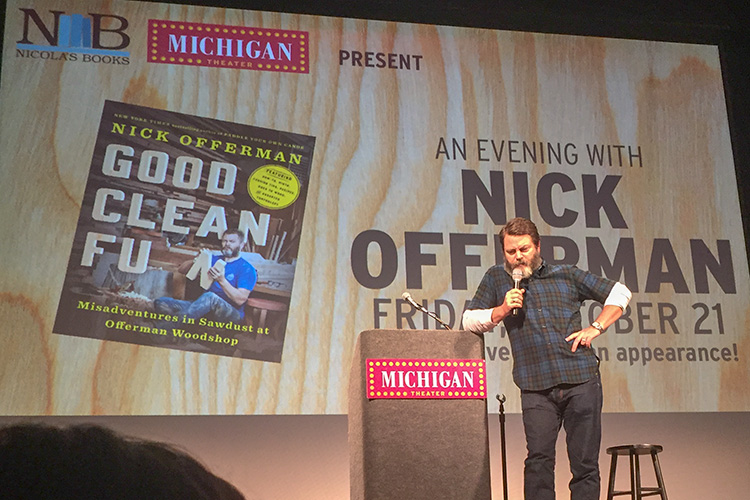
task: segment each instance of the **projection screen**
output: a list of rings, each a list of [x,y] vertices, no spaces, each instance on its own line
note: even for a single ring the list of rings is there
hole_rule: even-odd
[[[405,290],[455,329],[486,268],[502,260],[497,232],[511,217],[528,216],[539,226],[546,261],[568,263],[624,283],[634,292],[627,314],[595,342],[605,386],[605,412],[750,411],[748,384],[748,268],[717,46],[490,30],[136,2],[9,0],[6,10],[0,95],[0,250],[3,277],[0,281],[0,413],[7,415],[346,414],[348,373],[358,332],[370,329],[416,329],[440,327],[400,298]],[[205,273],[221,255],[221,233],[235,226],[250,236],[240,255],[251,268],[252,292],[232,320],[193,318],[166,308],[163,298],[192,300],[212,285]],[[502,326],[485,335],[489,394],[507,394],[507,411],[520,412],[520,397],[512,380],[510,346]],[[585,304],[584,325],[595,317],[600,305]]]

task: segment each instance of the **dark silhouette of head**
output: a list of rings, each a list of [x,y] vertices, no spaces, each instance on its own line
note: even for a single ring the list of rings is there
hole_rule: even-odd
[[[111,430],[99,426],[85,425],[64,428],[34,424],[21,424],[0,429],[0,498],[11,500],[73,500],[244,500],[244,496],[232,485],[210,472],[194,458],[166,444],[124,437]]]

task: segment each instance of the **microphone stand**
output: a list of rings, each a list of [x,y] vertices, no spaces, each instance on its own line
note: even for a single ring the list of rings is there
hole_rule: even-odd
[[[447,330],[451,330],[450,326],[447,324],[442,320],[434,313],[430,311],[423,307],[420,307],[419,309],[437,321],[443,328]]]
[[[410,304],[413,308],[422,312],[426,314],[438,322],[443,328],[447,330],[451,330],[450,326],[442,320],[434,313],[428,310],[423,306],[415,301],[408,292],[404,292],[402,295],[403,300]]]
[[[505,424],[504,402],[507,400],[503,393],[502,397],[499,395],[495,395],[499,403],[499,418],[500,428],[501,450],[502,484],[503,482],[503,499],[508,500],[507,472],[506,459],[506,447]]]

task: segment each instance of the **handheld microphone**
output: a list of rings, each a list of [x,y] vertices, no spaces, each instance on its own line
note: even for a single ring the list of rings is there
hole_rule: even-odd
[[[512,278],[514,282],[514,289],[520,289],[520,283],[523,278],[523,272],[520,266],[513,269],[512,274]],[[513,317],[518,315],[518,308],[514,308],[512,312]]]
[[[407,302],[414,308],[428,315],[434,319],[439,323],[447,330],[451,330],[452,329],[435,314],[429,311],[415,301],[407,291],[402,294],[402,298]]]

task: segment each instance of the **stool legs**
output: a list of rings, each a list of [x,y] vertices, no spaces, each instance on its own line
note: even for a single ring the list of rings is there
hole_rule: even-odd
[[[611,462],[610,466],[609,479],[607,500],[613,500],[614,496],[615,486],[616,468],[617,462],[617,455],[613,454],[611,457]]]
[[[667,500],[667,496],[661,469],[658,457],[658,452],[662,450],[661,446],[645,445],[626,445],[610,448],[606,451],[611,455],[610,475],[608,489],[607,500],[613,500],[614,496],[627,495],[633,500],[642,500],[644,497],[652,495],[659,495],[662,500]],[[617,463],[617,459],[619,455],[628,455],[629,461],[630,487],[630,491],[616,491],[615,486]],[[643,487],[641,478],[640,455],[650,454],[652,460],[657,483],[657,487]]]
[[[632,500],[642,500],[642,495],[640,473],[640,469],[639,456],[632,451],[629,456],[630,460],[631,484]]]
[[[652,451],[651,454],[657,481],[657,485],[660,490],[662,500],[668,500],[666,491],[661,470],[658,457],[658,453]]]

